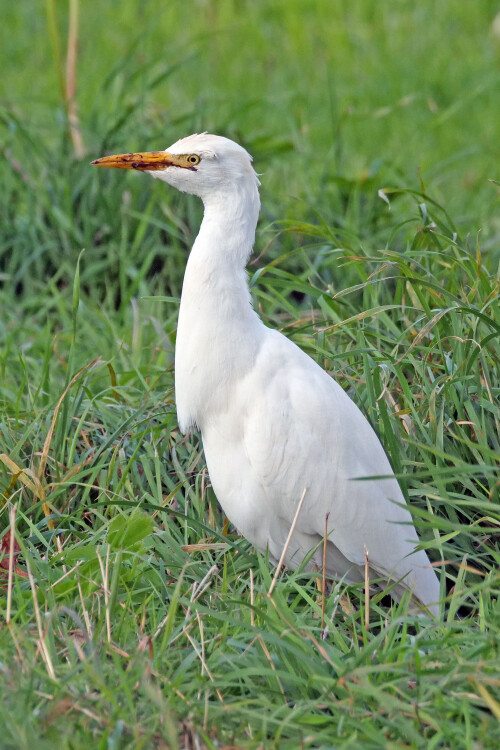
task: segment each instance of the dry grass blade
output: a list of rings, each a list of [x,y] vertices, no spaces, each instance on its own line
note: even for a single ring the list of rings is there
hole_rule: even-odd
[[[58,401],[53,414],[48,432],[44,442],[37,473],[39,485],[43,496],[39,498],[43,500],[43,509],[46,516],[50,516],[51,512],[48,504],[45,500],[45,491],[42,484],[49,453],[51,443],[57,421],[61,407],[66,396],[71,387],[78,379],[82,374],[88,371],[101,362],[100,356],[80,369],[71,379],[64,390]],[[49,528],[54,529],[54,522],[50,518],[48,522]]]
[[[325,524],[323,544],[322,567],[321,596],[322,595],[321,603],[322,617],[321,626],[322,634],[324,631],[325,616],[326,596],[326,557],[328,537],[328,527],[329,513],[327,513],[325,519]]]
[[[109,558],[109,545],[108,545],[106,557],[106,565],[104,565],[98,549],[96,547],[96,553],[101,573],[103,583],[102,587],[104,592],[105,614],[106,627],[107,639],[108,643],[111,643],[111,621],[109,608],[110,592],[108,586]]]
[[[282,682],[279,677],[277,673],[276,667],[274,663],[268,648],[265,643],[263,636],[259,633],[257,639],[261,646],[272,671],[275,673],[276,680],[278,684],[279,689],[286,703],[286,693],[283,686]]]
[[[255,604],[254,581],[254,573],[251,567],[249,571],[250,577],[250,593],[251,615],[251,627],[254,628],[255,626],[255,614],[254,610]]]
[[[280,612],[273,599],[273,598],[268,595],[269,601],[271,602],[279,616],[292,631],[297,634],[303,639],[310,641],[315,647],[324,660],[327,662],[336,670],[336,665],[332,660],[326,648],[313,636],[309,633],[299,628],[296,628],[291,621]]]
[[[182,550],[188,553],[192,552],[207,551],[218,551],[227,550],[230,546],[226,543],[215,543],[199,542],[201,543],[190,544],[182,546]]]
[[[29,562],[27,560],[27,569],[29,581],[31,589],[39,640],[38,644],[50,678],[56,681],[56,677],[49,651],[46,644],[45,635],[43,631],[42,622],[38,601],[37,590],[31,570]]]
[[[399,364],[405,360],[410,352],[420,344],[442,317],[455,309],[456,307],[452,306],[439,311],[423,326],[406,351],[396,360],[395,365]]]
[[[53,589],[65,579],[69,576],[74,574],[82,564],[82,561],[80,560],[70,569],[66,571],[53,583],[48,587],[49,591]]]
[[[39,499],[43,499],[44,495],[43,488],[39,480],[33,472],[29,469],[21,467],[6,454],[2,453],[0,456],[0,460],[9,470],[12,476],[12,482],[14,483],[18,479]]]
[[[365,609],[364,616],[365,628],[368,632],[370,625],[370,586],[369,563],[369,554],[367,549],[365,546],[364,582],[364,595]]]
[[[486,688],[485,686],[476,680],[475,684],[478,691],[493,714],[500,723],[500,704],[491,694]]]
[[[307,492],[307,488],[304,488],[302,495],[297,507],[284,547],[268,592],[268,596],[271,596],[284,563],[285,557],[292,537],[301,511],[304,500]]]
[[[77,575],[77,584],[79,596],[87,632],[87,636],[90,640],[93,636],[93,633],[90,618],[86,604],[85,599],[83,595],[81,584],[79,577]]]
[[[78,22],[79,0],[70,0],[67,53],[66,64],[66,96],[68,119],[70,134],[74,149],[76,158],[83,158],[85,152],[77,110],[76,93],[76,69],[78,50]]]
[[[202,654],[199,650],[194,640],[187,630],[185,630],[185,634],[191,644],[201,663],[202,667],[202,675],[204,670],[211,682],[215,684],[215,680],[204,659]],[[215,691],[218,698],[221,703],[224,703],[223,697],[221,692],[216,686]]]
[[[17,502],[9,511],[10,532],[9,549],[8,579],[7,588],[6,624],[9,625],[11,616],[12,596],[13,577],[14,569],[14,553],[15,531],[15,521],[17,510]]]

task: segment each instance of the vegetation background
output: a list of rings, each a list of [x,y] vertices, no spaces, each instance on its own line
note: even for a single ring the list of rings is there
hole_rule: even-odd
[[[500,741],[499,333],[500,25],[497,1],[440,0],[378,2],[202,0],[88,3],[26,0],[2,6],[4,36],[0,50],[0,487],[0,642],[1,748],[268,748],[498,748]],[[88,161],[105,153],[165,148],[177,138],[202,129],[227,135],[248,147],[262,176],[262,217],[250,272],[255,304],[265,321],[290,336],[346,387],[379,432],[408,498],[422,539],[442,578],[443,616],[439,623],[384,598],[339,582],[322,602],[311,573],[285,573],[268,596],[273,570],[225,523],[209,484],[198,437],[182,438],[176,425],[172,370],[176,317],[185,259],[201,217],[201,205],[140,175],[92,170]]]

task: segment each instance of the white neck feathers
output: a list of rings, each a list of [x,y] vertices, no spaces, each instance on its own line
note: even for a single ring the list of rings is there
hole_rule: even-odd
[[[256,178],[251,180],[247,178],[231,185],[231,190],[216,191],[204,200],[204,218],[187,263],[183,286],[177,334],[175,365],[176,404],[180,427],[184,432],[194,425],[203,428],[201,415],[207,416],[213,410],[224,409],[230,396],[228,384],[236,382],[239,375],[243,375],[254,359],[262,324],[252,308],[245,267],[252,250],[260,204]]]

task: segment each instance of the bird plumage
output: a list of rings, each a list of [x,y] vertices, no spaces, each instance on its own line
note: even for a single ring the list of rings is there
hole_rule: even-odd
[[[186,266],[177,331],[175,369],[176,406],[181,430],[200,429],[210,478],[216,495],[228,518],[249,541],[276,561],[282,553],[301,495],[306,492],[284,562],[293,569],[317,546],[308,566],[322,566],[322,542],[327,522],[326,568],[329,576],[355,582],[363,580],[366,550],[372,577],[397,583],[391,594],[397,598],[407,589],[434,613],[438,613],[439,583],[424,550],[414,550],[419,541],[402,493],[383,448],[371,426],[342,388],[300,348],[276,330],[266,327],[252,308],[245,266],[252,249],[260,205],[257,176],[246,151],[232,141],[205,133],[182,139],[165,152],[173,164],[151,174],[181,190],[200,196],[204,203],[204,217]],[[193,153],[200,159],[194,170],[174,163],[175,159]],[[376,476],[390,477],[381,479],[362,479]]]

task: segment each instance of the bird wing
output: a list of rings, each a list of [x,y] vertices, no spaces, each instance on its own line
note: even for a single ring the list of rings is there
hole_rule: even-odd
[[[327,527],[329,543],[341,554],[331,554],[339,566],[364,566],[366,548],[371,567],[385,576],[404,574],[400,567],[401,560],[412,552],[417,540],[409,512],[398,504],[404,504],[404,498],[395,478],[363,481],[363,477],[392,475],[392,469],[380,442],[365,417],[338,384],[301,350],[279,333],[270,330],[244,390],[252,396],[243,425],[242,441],[253,485],[257,482],[263,496],[281,522],[268,532],[268,545],[272,551],[282,549],[289,532],[299,500],[305,490],[304,504],[296,526],[296,559],[304,557],[302,546],[322,539]],[[341,568],[336,574],[346,574]]]
[[[402,494],[382,445],[367,420],[341,387],[306,354],[278,332],[266,329],[266,334],[256,359],[246,375],[236,384],[230,400],[232,407],[203,427],[203,440],[209,472],[216,495],[232,523],[261,551],[268,549],[272,558],[279,559],[287,541],[300,499],[305,491],[304,501],[285,557],[285,565],[295,568],[312,549],[316,548],[309,565],[322,566],[322,542],[327,529],[327,574],[351,582],[363,580],[366,552],[372,573],[386,580],[404,580],[403,587],[412,589],[424,603],[439,599],[437,580],[424,551],[413,552],[418,539]],[[363,480],[377,475],[388,478]]]

